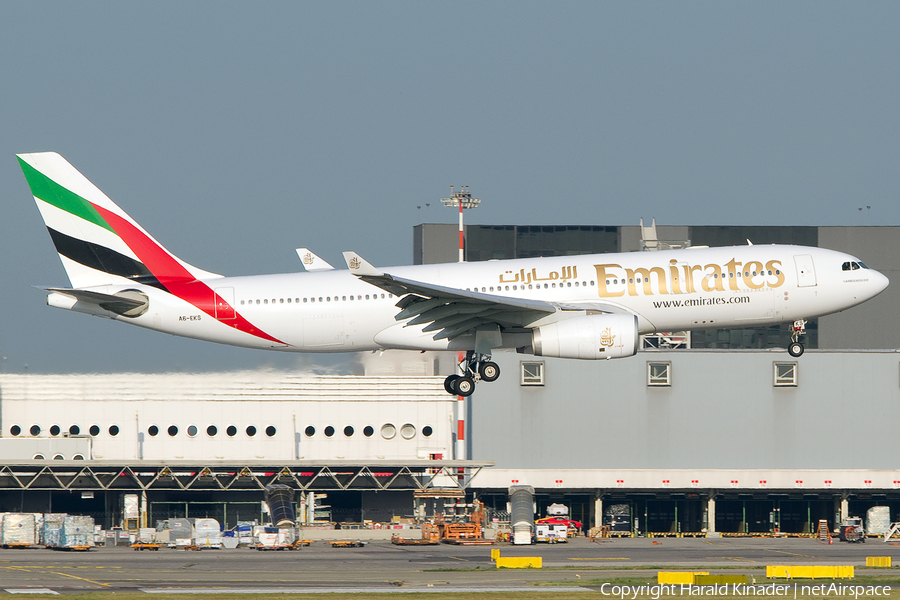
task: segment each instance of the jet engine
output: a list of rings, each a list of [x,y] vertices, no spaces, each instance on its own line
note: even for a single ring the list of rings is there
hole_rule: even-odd
[[[635,356],[639,343],[637,316],[625,314],[600,314],[582,316],[563,320],[533,329],[532,337],[533,354],[537,356],[594,360]]]

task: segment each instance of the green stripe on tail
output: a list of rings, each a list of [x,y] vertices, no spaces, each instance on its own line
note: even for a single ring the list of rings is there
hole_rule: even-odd
[[[54,206],[115,233],[114,229],[104,220],[90,202],[55,182],[20,158],[17,157],[29,186],[34,196]]]

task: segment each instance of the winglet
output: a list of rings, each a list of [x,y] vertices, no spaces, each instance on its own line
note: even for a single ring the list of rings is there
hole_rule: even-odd
[[[384,274],[374,267],[368,262],[353,251],[346,251],[342,253],[349,269],[354,275],[361,276],[381,276]]]
[[[296,251],[306,271],[314,272],[312,271],[334,270],[333,266],[306,248],[297,248]]]

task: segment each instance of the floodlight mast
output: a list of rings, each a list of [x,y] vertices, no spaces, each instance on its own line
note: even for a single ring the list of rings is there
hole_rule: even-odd
[[[458,262],[465,262],[464,251],[464,238],[463,209],[467,209],[476,208],[480,203],[480,199],[473,198],[470,192],[468,186],[461,186],[460,191],[454,193],[454,187],[451,185],[451,193],[449,198],[442,198],[441,201],[445,206],[452,207],[458,207],[459,213],[459,258]]]
[[[480,200],[471,196],[468,186],[462,186],[457,193],[451,185],[451,193],[449,198],[442,198],[441,201],[445,206],[458,208],[459,214],[459,255],[458,262],[465,262],[464,249],[464,233],[463,210],[475,208],[480,204]],[[466,397],[459,395],[456,411],[457,421],[457,431],[454,458],[458,460],[465,460],[467,456],[466,431]],[[466,352],[459,352],[460,369],[466,357]],[[458,469],[458,479],[463,480],[462,469]]]

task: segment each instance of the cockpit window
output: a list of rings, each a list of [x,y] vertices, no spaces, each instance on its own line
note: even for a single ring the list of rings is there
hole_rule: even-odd
[[[868,267],[863,263],[859,261],[850,261],[842,263],[842,271],[846,271],[862,269],[867,269]]]

